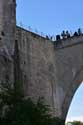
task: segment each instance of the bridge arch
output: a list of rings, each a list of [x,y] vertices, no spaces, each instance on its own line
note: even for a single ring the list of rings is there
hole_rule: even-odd
[[[66,92],[62,106],[62,118],[65,119],[66,119],[67,114],[71,103],[74,95],[77,90],[82,82],[83,80],[83,65],[76,74],[73,80],[70,84]]]
[[[71,103],[74,95],[76,91],[80,85],[83,80],[83,35],[79,35],[81,36],[73,36],[72,38],[66,39],[61,40],[61,45],[60,45],[56,47],[55,48],[56,52],[55,50],[55,62],[56,70],[55,68],[56,84],[55,82],[56,90],[55,97],[57,101],[55,103],[56,106],[58,110],[57,116],[63,119],[64,120],[65,120]],[[57,102],[57,105],[56,103]]]

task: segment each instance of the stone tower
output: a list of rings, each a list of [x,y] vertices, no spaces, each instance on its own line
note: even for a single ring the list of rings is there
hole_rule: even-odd
[[[0,82],[13,81],[13,60],[12,56],[13,58],[14,48],[15,37],[16,21],[16,0],[0,0]]]

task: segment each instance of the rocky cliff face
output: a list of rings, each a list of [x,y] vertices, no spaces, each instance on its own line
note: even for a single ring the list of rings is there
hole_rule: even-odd
[[[1,62],[0,69],[0,82],[7,82],[5,81],[13,82],[13,60],[12,56],[14,55],[14,46],[15,40],[16,20],[16,1],[14,0],[0,0],[0,64]]]

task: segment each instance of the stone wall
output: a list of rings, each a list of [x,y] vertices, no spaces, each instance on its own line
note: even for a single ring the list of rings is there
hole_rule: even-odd
[[[83,75],[81,71],[82,70],[83,58],[83,35],[77,36],[59,41],[57,41],[59,44],[53,43],[53,42],[42,37],[36,34],[25,30],[19,27],[17,27],[17,33],[16,38],[18,42],[20,58],[20,67],[22,75],[23,89],[25,95],[33,98],[36,100],[40,97],[44,97],[47,103],[47,104],[51,105],[53,114],[65,119],[73,96],[75,92],[80,84],[82,80],[82,75]],[[77,77],[77,81],[76,79]]]
[[[14,78],[13,80],[13,60],[12,56],[14,53],[14,45],[15,37],[16,21],[16,0],[0,0],[0,82],[4,82],[3,83],[7,81],[12,82],[13,82]]]
[[[55,77],[56,72],[55,63],[55,56],[54,45],[51,41],[47,40],[44,38],[40,36],[33,33],[27,31],[20,28],[17,28],[17,40],[19,45],[20,61],[20,67],[22,72],[22,76],[25,95],[27,95],[35,99],[36,100],[40,97],[44,97],[50,105],[54,108],[54,92],[55,86],[54,86],[56,79],[56,75]]]

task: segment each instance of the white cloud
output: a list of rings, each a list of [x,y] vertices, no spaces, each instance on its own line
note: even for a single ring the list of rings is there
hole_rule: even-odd
[[[72,116],[74,117],[70,117],[66,119],[66,122],[69,122],[72,121],[70,122],[75,121],[82,121],[83,123],[83,116]]]

